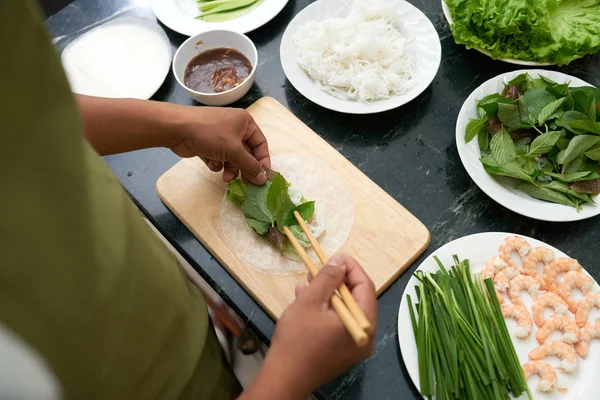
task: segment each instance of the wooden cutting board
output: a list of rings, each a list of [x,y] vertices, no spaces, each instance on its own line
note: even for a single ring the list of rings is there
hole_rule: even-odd
[[[327,162],[339,175],[351,192],[355,208],[355,221],[351,232],[342,250],[354,256],[361,264],[375,284],[379,295],[428,247],[430,239],[429,231],[423,224],[320,137],[273,98],[262,98],[247,109],[267,137],[272,155],[291,153],[315,156]],[[294,289],[297,283],[306,282],[306,275],[286,276],[274,276],[262,273],[243,263],[228,247],[221,231],[220,216],[222,200],[228,186],[221,181],[221,174],[213,173],[197,158],[182,160],[160,177],[157,183],[158,195],[167,206],[214,256],[273,318],[278,319],[284,310],[294,300]]]

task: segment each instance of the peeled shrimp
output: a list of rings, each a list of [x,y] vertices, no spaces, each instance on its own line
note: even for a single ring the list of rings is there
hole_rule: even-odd
[[[508,318],[515,319],[517,323],[518,327],[514,334],[519,338],[524,339],[528,338],[531,334],[532,329],[533,325],[533,321],[531,316],[525,307],[512,304],[504,304],[501,308],[504,318]]]
[[[566,315],[553,314],[536,333],[536,339],[541,346],[551,333],[555,331],[560,331],[563,333],[561,340],[564,342],[572,344],[579,341],[579,330],[575,321]]]
[[[600,320],[597,320],[595,324],[589,323],[582,327],[579,334],[580,336],[580,341],[574,345],[575,350],[581,357],[585,359],[588,354],[590,341],[595,338],[600,338]]]
[[[523,258],[523,269],[524,274],[528,275],[533,277],[540,282],[542,288],[546,287],[545,286],[543,275],[538,272],[538,263],[544,263],[544,268],[554,260],[555,256],[554,252],[552,250],[542,247],[537,247],[530,250],[526,257]]]
[[[558,293],[568,305],[571,312],[576,313],[578,307],[578,303],[573,296],[572,291],[574,289],[579,289],[585,296],[589,293],[593,287],[595,282],[592,278],[580,271],[569,271],[563,275],[560,279],[557,287]]]
[[[572,373],[576,368],[578,356],[572,346],[560,341],[553,341],[551,342],[547,342],[540,346],[532,350],[529,354],[529,358],[532,360],[541,360],[545,358],[554,356],[559,358],[561,362],[558,368],[567,373]]]
[[[542,327],[546,321],[544,315],[544,311],[547,307],[553,309],[555,313],[560,314],[566,314],[568,311],[568,306],[563,299],[554,293],[550,292],[546,292],[534,298],[532,308],[532,312],[534,321],[537,327]]]
[[[499,248],[500,257],[510,266],[514,268],[518,267],[514,263],[511,257],[512,253],[515,252],[520,256],[522,260],[528,254],[531,249],[529,243],[520,237],[516,236],[512,236],[507,238],[506,238],[504,242]]]
[[[526,290],[530,293],[532,297],[537,297],[540,293],[540,283],[535,280],[535,278],[525,275],[520,274],[511,279],[510,284],[508,291],[509,298],[511,299],[512,303],[520,306],[525,307],[524,303],[520,297],[520,292]]]
[[[507,265],[500,257],[496,256],[487,262],[485,266],[481,271],[481,275],[483,279],[492,278],[506,267]],[[501,291],[496,288],[496,294],[499,302],[501,305],[504,301],[504,299]]]
[[[483,279],[489,278],[493,278],[496,274],[507,266],[507,265],[500,257],[496,256],[486,263],[485,267],[481,270],[481,274]]]
[[[590,292],[585,295],[579,302],[577,308],[576,315],[576,319],[577,325],[581,328],[586,324],[591,310],[594,306],[600,310],[600,292]],[[600,321],[600,319],[597,320]]]
[[[519,274],[519,270],[513,267],[507,267],[499,271],[494,277],[494,285],[497,290],[502,293],[508,289],[510,282],[510,280]]]
[[[543,361],[529,361],[523,366],[523,370],[526,381],[533,375],[538,375],[540,378],[537,388],[538,391],[546,393],[553,392],[557,383],[557,375],[553,367],[549,364]]]
[[[565,272],[574,271],[578,271],[582,269],[581,265],[579,264],[577,260],[570,258],[558,258],[553,261],[547,266],[543,269],[543,276],[545,284],[546,289],[555,293],[558,293],[557,284],[556,279],[558,275]]]

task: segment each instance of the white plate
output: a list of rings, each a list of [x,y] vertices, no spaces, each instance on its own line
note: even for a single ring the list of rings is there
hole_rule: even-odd
[[[452,265],[452,256],[456,254],[461,259],[469,259],[473,272],[479,272],[486,262],[498,253],[498,248],[505,238],[513,234],[491,232],[471,235],[453,241],[439,248],[423,261],[417,270],[425,272],[437,272],[438,267],[433,257],[437,256],[444,265],[448,267]],[[596,339],[591,342],[589,354],[586,360],[579,359],[576,372],[570,376],[557,370],[558,378],[557,388],[564,387],[569,389],[564,395],[556,391],[552,394],[542,394],[536,391],[537,378],[533,377],[529,382],[534,399],[587,400],[597,399],[597,368],[600,364],[600,340]],[[419,389],[419,381],[417,352],[406,296],[410,295],[413,302],[416,298],[415,286],[419,283],[413,275],[409,281],[401,299],[398,320],[398,337],[403,360],[414,384]],[[526,340],[515,339],[513,335],[513,341],[518,357],[522,364],[528,361],[528,352],[538,346],[534,336],[538,327],[534,326],[531,336]],[[533,247],[544,246],[554,251],[557,257],[568,257],[563,252],[538,240],[520,235]],[[508,319],[507,324],[510,334],[516,325]],[[523,299],[530,311],[531,301],[527,295]],[[555,365],[554,359],[550,358],[548,362]],[[595,290],[599,289],[597,282]]]
[[[441,60],[441,45],[439,37],[431,21],[418,9],[405,1],[396,1],[402,24],[400,31],[407,40],[408,48],[417,57],[417,66],[415,72],[415,86],[405,94],[393,96],[387,99],[365,103],[337,98],[321,90],[318,86],[301,67],[297,61],[296,54],[296,46],[293,36],[301,26],[310,21],[321,21],[335,17],[346,17],[349,13],[349,8],[345,0],[318,0],[305,8],[297,14],[287,27],[282,39],[280,51],[281,63],[287,78],[299,92],[311,101],[325,108],[349,114],[368,114],[382,112],[396,108],[414,99],[428,87],[437,73]]]
[[[260,27],[272,20],[285,6],[289,0],[262,0],[264,2],[246,14],[238,18],[223,22],[207,22],[195,19],[200,12],[197,6],[196,0],[151,0],[151,8],[158,19],[165,25],[174,31],[187,36],[192,36],[199,33],[215,29],[235,31],[241,33],[247,33]]]
[[[463,105],[459,113],[456,126],[456,141],[460,158],[466,170],[475,183],[489,196],[498,203],[511,210],[522,215],[539,220],[559,222],[576,221],[592,217],[600,214],[600,204],[584,204],[578,213],[574,207],[538,200],[515,188],[517,180],[510,178],[489,175],[484,169],[479,159],[481,156],[478,142],[476,138],[467,144],[464,139],[466,126],[471,118],[479,118],[476,106],[478,100],[492,93],[500,93],[506,83],[518,75],[526,72],[535,78],[540,74],[556,82],[562,83],[571,82],[571,86],[593,86],[588,83],[575,77],[558,72],[542,70],[520,70],[499,75],[487,81],[472,92]]]
[[[159,89],[168,73],[171,64],[172,52],[168,37],[156,21],[129,16],[123,16],[96,27],[77,38],[64,49],[61,55],[61,60],[73,92],[92,96],[116,98],[126,98],[149,99]]]
[[[529,61],[508,58],[498,59],[504,62],[518,65],[529,66],[546,66],[555,65],[555,63],[549,63]],[[441,0],[443,12],[444,15],[449,24],[452,25],[453,23],[450,10],[445,1]],[[481,53],[490,57],[493,57],[489,51],[481,49],[474,49]]]

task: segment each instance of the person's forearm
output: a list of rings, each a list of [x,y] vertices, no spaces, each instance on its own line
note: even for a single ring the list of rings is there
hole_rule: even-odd
[[[293,372],[293,362],[286,363],[282,360],[277,360],[268,354],[262,367],[255,378],[238,399],[239,400],[305,400],[310,396],[311,390],[307,388],[307,384],[304,376],[299,376]]]
[[[167,103],[129,99],[111,99],[76,95],[77,104],[82,118],[86,138],[100,155],[106,155],[153,147],[171,147],[177,144],[180,140],[177,135],[179,131],[176,126],[177,120],[177,106]]]

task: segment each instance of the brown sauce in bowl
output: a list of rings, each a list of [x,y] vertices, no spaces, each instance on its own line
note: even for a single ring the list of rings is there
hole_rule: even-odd
[[[184,84],[189,88],[195,91],[203,93],[220,93],[234,88],[242,83],[250,74],[252,70],[252,66],[247,57],[237,50],[229,48],[216,48],[203,51],[189,61],[186,67],[184,74]]]

